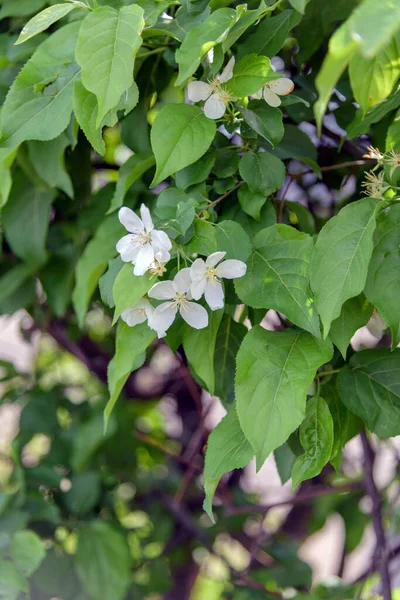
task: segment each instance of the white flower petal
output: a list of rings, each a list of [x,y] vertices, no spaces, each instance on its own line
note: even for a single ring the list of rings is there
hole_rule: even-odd
[[[217,119],[221,118],[224,114],[226,109],[225,104],[220,98],[218,94],[214,93],[206,100],[204,107],[204,112],[205,116],[211,119]]]
[[[151,244],[145,244],[140,250],[135,260],[134,275],[139,276],[143,275],[149,268],[151,264],[154,260],[154,251]]]
[[[270,89],[276,94],[281,95],[286,95],[292,92],[294,88],[294,84],[292,80],[288,78],[282,78],[269,82]]]
[[[222,72],[218,77],[219,81],[222,83],[226,82],[233,77],[233,69],[235,65],[235,57],[232,57],[227,64]]]
[[[165,337],[167,329],[171,326],[174,321],[177,312],[177,308],[174,302],[165,302],[157,307],[154,311],[151,327],[156,331],[159,338]]]
[[[125,262],[131,262],[135,261],[141,247],[135,243],[134,237],[130,234],[125,236],[118,241],[116,245],[116,251],[121,254],[121,259]]]
[[[157,249],[156,251],[170,250],[172,248],[172,244],[170,239],[164,231],[160,230],[153,229],[151,233],[152,243]]]
[[[192,327],[196,329],[200,329],[205,328],[208,324],[208,314],[205,308],[198,304],[193,302],[189,302],[180,307],[180,313],[183,319]]]
[[[217,276],[229,279],[233,279],[238,278],[244,276],[247,270],[247,267],[245,263],[239,260],[229,259],[224,261],[224,262],[217,266],[216,271]]]
[[[206,265],[203,259],[199,258],[197,258],[192,264],[190,268],[190,272],[191,280],[194,281],[200,279],[204,277],[206,272]]]
[[[148,297],[160,300],[167,300],[174,298],[175,294],[176,294],[174,286],[172,281],[168,280],[154,284],[148,293]]]
[[[264,90],[264,99],[266,103],[273,107],[277,107],[281,105],[281,101],[278,95],[276,94],[271,90],[267,87],[265,87]]]
[[[197,102],[206,100],[211,94],[211,89],[209,84],[201,81],[193,81],[188,84],[187,89],[188,99],[193,102]]]
[[[217,310],[224,307],[224,291],[221,283],[215,280],[208,280],[206,285],[205,292],[205,299],[212,311]]]
[[[150,212],[146,205],[142,203],[141,207],[140,208],[140,212],[143,223],[146,230],[146,232],[151,233],[154,228]]]
[[[209,256],[206,260],[206,265],[208,268],[212,268],[216,266],[225,256],[227,252],[221,251],[217,252],[215,252],[210,255]]]
[[[128,231],[132,233],[136,233],[140,232],[144,230],[144,226],[142,221],[130,208],[126,207],[122,207],[119,211],[118,216],[121,223]]]
[[[177,293],[184,294],[188,292],[190,288],[191,282],[190,272],[190,268],[184,268],[179,271],[174,278],[173,283],[174,288]]]
[[[128,326],[132,327],[139,324],[144,323],[147,319],[147,315],[144,313],[131,307],[121,313],[121,318]]]
[[[252,94],[252,97],[256,99],[261,99],[263,94],[263,89],[262,87],[259,91],[254,94]]]
[[[205,276],[203,278],[197,279],[193,281],[192,282],[190,290],[192,298],[195,300],[199,300],[201,298],[205,291],[207,280]]]

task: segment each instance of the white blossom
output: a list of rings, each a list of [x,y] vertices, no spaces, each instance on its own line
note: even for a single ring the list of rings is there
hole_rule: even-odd
[[[292,92],[294,88],[294,84],[291,79],[287,78],[280,78],[275,80],[267,82],[257,93],[253,95],[254,98],[259,99],[263,97],[266,102],[272,107],[276,107],[280,106],[281,102],[279,96],[283,96],[287,95]]]
[[[218,75],[207,83],[200,81],[193,81],[188,84],[187,89],[188,99],[194,102],[205,101],[204,110],[205,115],[211,119],[219,119],[224,115],[228,102],[233,99],[228,90],[222,84],[227,82],[233,75],[233,69],[235,62],[234,56],[232,57],[221,74]]]
[[[130,208],[122,207],[119,211],[119,220],[129,233],[118,241],[116,248],[124,262],[130,262],[135,265],[134,274],[140,276],[156,264],[164,264],[170,260],[170,251],[172,244],[169,238],[165,232],[154,228],[150,212],[143,203],[140,208],[141,219]]]
[[[224,307],[224,291],[220,280],[221,278],[232,279],[238,278],[245,275],[247,268],[246,264],[239,260],[230,259],[222,261],[227,252],[215,252],[208,257],[205,261],[199,258],[194,261],[190,268],[190,274],[192,282],[191,287],[191,291],[192,297],[196,300],[200,299],[204,293],[206,302],[213,311]]]
[[[143,298],[121,313],[121,317],[124,322],[131,327],[143,323],[147,320],[149,327],[153,328],[152,325],[152,321],[154,312],[154,308],[147,299]]]
[[[198,304],[190,301],[192,298],[190,291],[191,281],[189,268],[184,268],[178,272],[173,281],[163,281],[155,284],[148,292],[148,297],[160,300],[170,300],[161,304],[155,308],[152,321],[152,328],[156,330],[159,338],[164,337],[168,328],[172,325],[179,309],[179,311],[183,319],[192,327],[196,329],[204,329],[208,324],[208,314],[205,308]]]

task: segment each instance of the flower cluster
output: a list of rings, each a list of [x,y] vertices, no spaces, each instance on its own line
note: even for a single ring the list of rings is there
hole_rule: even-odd
[[[163,302],[155,307],[144,297],[121,314],[121,318],[131,327],[147,321],[150,328],[156,331],[159,338],[164,337],[168,329],[173,323],[178,312],[189,325],[196,329],[202,329],[208,326],[208,312],[204,307],[196,302],[204,296],[206,303],[213,312],[224,307],[224,290],[220,279],[233,279],[241,277],[246,274],[246,264],[240,260],[230,259],[224,260],[226,252],[213,252],[206,260],[198,258],[188,267],[179,270],[173,280],[167,280],[155,283],[148,293],[149,298]],[[141,219],[130,209],[124,206],[119,212],[119,219],[128,231],[128,235],[119,240],[116,247],[123,261],[134,264],[134,275],[143,275],[147,270],[160,276],[166,270],[165,265],[169,260],[172,243],[165,232],[155,229],[148,208],[142,204],[140,209]]]
[[[369,146],[367,149],[367,153],[362,157],[376,161],[376,165],[371,170],[365,174],[366,181],[363,182],[361,186],[365,188],[364,194],[370,197],[381,199],[385,198],[385,193],[394,186],[386,180],[387,174],[387,170],[385,170],[385,166],[389,168],[389,179],[393,178],[394,173],[400,166],[400,154],[394,150],[387,153],[383,154],[376,148]],[[374,172],[380,168],[384,169],[377,174]]]
[[[196,81],[191,81],[187,87],[187,95],[189,100],[195,103],[201,101],[205,101],[203,110],[205,115],[211,119],[220,119],[225,113],[228,103],[237,99],[230,94],[229,90],[225,84],[233,77],[233,71],[236,59],[232,57],[222,72],[208,82]],[[288,78],[283,77],[267,82],[257,93],[252,96],[256,99],[264,99],[266,103],[273,107],[278,107],[281,103],[280,97],[288,94],[292,92],[294,88],[293,82]]]

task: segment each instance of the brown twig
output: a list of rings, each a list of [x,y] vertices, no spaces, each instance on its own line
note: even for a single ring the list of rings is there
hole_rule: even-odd
[[[215,200],[209,203],[201,212],[205,212],[210,208],[214,207],[240,187],[245,182],[241,181],[240,181],[232,188]]]
[[[369,442],[365,431],[361,431],[360,435],[363,448],[364,456],[365,477],[364,481],[365,489],[372,502],[372,518],[376,539],[376,543],[375,558],[381,579],[382,591],[384,600],[392,600],[391,583],[389,571],[389,555],[387,547],[385,532],[383,527],[382,506],[382,500],[375,483],[373,472],[375,458],[375,454]]]
[[[179,455],[171,451],[158,441],[145,434],[141,432],[135,431],[133,435],[143,442],[155,448],[160,451],[167,456],[172,458],[177,461],[189,467],[193,468],[194,471],[202,471],[202,467],[194,462],[194,461]]]
[[[278,218],[278,223],[282,223],[283,211],[284,208],[286,195],[291,185],[295,179],[292,175],[289,174],[289,179],[286,186],[285,187],[280,200],[280,204]]]

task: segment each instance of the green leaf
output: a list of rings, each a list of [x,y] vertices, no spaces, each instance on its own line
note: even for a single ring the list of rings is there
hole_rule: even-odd
[[[5,236],[13,252],[27,263],[39,265],[45,262],[47,257],[46,247],[46,238],[49,224],[50,208],[55,196],[54,191],[32,187],[31,182],[24,177],[20,176],[14,180],[9,201],[2,211],[3,224]]]
[[[122,94],[133,85],[133,72],[135,56],[142,43],[141,32],[144,27],[143,9],[137,5],[123,6],[119,11],[107,6],[97,8],[88,14],[82,24],[79,34],[76,50],[76,59],[82,70],[82,82],[86,89],[96,95],[98,102],[98,112],[96,124],[98,128],[109,111],[118,105]]]
[[[400,205],[393,205],[379,215],[374,236],[374,247],[368,271],[368,275],[365,287],[365,293],[368,299],[378,310],[380,315],[392,332],[392,344],[393,350],[400,342],[400,308],[398,300],[400,292],[400,257],[399,253],[400,241]]]
[[[123,205],[124,199],[131,186],[147,171],[156,163],[153,155],[143,156],[144,155],[135,154],[128,159],[120,168],[115,193],[112,199],[111,205],[107,213],[107,215],[118,209]]]
[[[111,308],[115,306],[113,295],[113,288],[115,280],[118,274],[121,270],[125,264],[119,256],[118,257],[109,261],[108,265],[108,269],[104,275],[99,279],[99,287],[100,293],[102,300],[105,304]]]
[[[257,133],[270,143],[272,147],[276,146],[282,139],[284,134],[284,129],[282,121],[282,112],[277,108],[270,107],[265,101],[259,101],[255,100],[250,102],[247,108],[241,107],[239,108],[247,124]]]
[[[260,231],[255,237],[253,241],[254,250],[248,262],[248,268],[245,276],[235,281],[235,289],[240,299],[249,306],[256,308],[267,308],[276,310],[283,313],[294,323],[320,338],[319,321],[314,302],[309,286],[309,266],[314,250],[313,240],[310,236],[286,225],[276,225]]]
[[[308,165],[318,173],[319,171],[319,167],[317,163],[317,153],[315,145],[311,141],[308,135],[306,134],[297,127],[293,125],[285,125],[285,131],[283,139],[274,149],[272,153],[282,159],[295,158]]]
[[[53,139],[60,135],[68,126],[72,110],[72,96],[74,84],[80,71],[74,60],[74,54],[80,23],[74,22],[58,30],[43,42],[24,66],[14,81],[4,103],[1,115],[1,130],[2,136],[0,140],[2,147],[14,147],[26,140],[34,139],[44,141]]]
[[[282,485],[284,485],[291,477],[293,465],[294,465],[298,457],[302,453],[302,449],[295,432],[291,437],[296,437],[297,441],[297,445],[300,446],[300,452],[297,452],[298,448],[296,446],[296,453],[289,442],[285,442],[282,446],[274,450],[274,457],[277,469]]]
[[[156,282],[149,272],[141,276],[135,276],[133,273],[133,267],[131,263],[126,263],[119,272],[115,280],[113,288],[113,296],[115,304],[115,308],[113,322],[114,325],[122,312],[141,299]]]
[[[237,12],[229,8],[219,8],[212,13],[204,22],[199,25],[190,28],[180,47],[176,50],[175,57],[179,67],[179,74],[175,85],[182,85],[197,69],[200,63],[201,58],[215,45],[224,41],[230,30],[234,25],[237,19]]]
[[[116,432],[117,424],[115,420],[112,420],[107,431],[103,431],[103,419],[101,413],[96,413],[94,416],[79,425],[74,431],[72,442],[72,453],[70,459],[72,469],[79,474],[84,473],[92,459],[109,438]]]
[[[109,364],[108,371],[108,385],[110,397],[104,412],[104,419],[105,427],[107,427],[111,413],[126,381],[133,370],[140,367],[142,363],[141,357],[148,347],[156,337],[156,332],[150,329],[146,323],[143,323],[134,327],[130,327],[122,321],[119,321],[117,327],[115,356]]]
[[[248,185],[251,191],[263,194],[267,196],[278,190],[283,184],[285,176],[285,166],[280,159],[266,152],[247,152],[242,158],[239,165],[239,171],[242,178]]]
[[[0,11],[0,19],[8,17],[25,17],[30,15],[39,11],[47,4],[47,0],[2,0],[2,7]]]
[[[305,418],[300,427],[300,440],[305,452],[305,453],[298,457],[292,469],[292,488],[295,489],[301,482],[319,475],[323,468],[328,462],[331,456],[334,436],[334,431],[333,420],[328,406],[323,398],[316,396],[307,401],[306,414]]]
[[[247,234],[239,224],[233,221],[225,220],[215,224],[217,247],[219,251],[226,251],[226,259],[237,259],[246,262],[251,253],[251,243]]]
[[[307,5],[310,0],[289,0],[292,7],[302,14],[304,14],[305,10]]]
[[[173,239],[180,235],[184,235],[193,222],[195,215],[195,207],[197,203],[195,199],[189,196],[182,190],[171,187],[163,191],[158,197],[155,212],[156,216],[162,221],[162,227],[171,239]]]
[[[282,332],[270,332],[256,325],[246,336],[237,355],[237,370],[235,383],[237,408],[240,424],[246,437],[250,442],[257,456],[257,469],[259,470],[269,454],[284,443],[303,420],[306,407],[306,395],[319,367],[329,361],[332,356],[332,345],[327,341],[320,341],[308,333],[288,329]]]
[[[105,152],[105,144],[103,140],[101,127],[97,128],[96,124],[98,111],[98,106],[96,96],[87,90],[81,81],[77,80],[75,83],[73,93],[73,107],[76,119],[79,125],[83,131],[86,137],[95,150],[99,154],[103,156]]]
[[[205,181],[208,177],[214,165],[216,156],[212,151],[206,154],[193,164],[188,166],[177,172],[175,178],[177,187],[179,188],[186,189],[191,186]]]
[[[339,392],[342,400],[349,410],[362,418],[370,431],[383,438],[399,435],[400,431],[400,393],[398,381],[400,350],[377,349],[358,352],[351,358],[349,364],[344,366],[339,373],[338,384]]]
[[[250,54],[243,57],[240,61],[236,63],[233,69],[233,76],[226,84],[232,95],[236,97],[240,98],[254,94],[259,91],[266,82],[277,79],[277,75],[271,66],[269,58],[255,54]]]
[[[238,196],[239,202],[243,211],[251,216],[256,220],[260,220],[260,213],[262,208],[267,200],[264,194],[252,192],[246,183],[239,188],[238,192]]]
[[[214,360],[215,386],[214,394],[221,399],[225,407],[229,407],[233,401],[234,395],[234,383],[236,367],[236,356],[247,330],[245,326],[234,321],[231,315],[225,314],[218,329],[215,345]]]
[[[2,303],[11,297],[37,269],[37,265],[27,264],[19,264],[12,268],[0,277],[0,303]]]
[[[359,135],[368,131],[371,125],[380,121],[391,111],[397,109],[400,105],[400,89],[378,104],[368,110],[365,115],[362,109],[358,110],[354,119],[347,128],[347,137],[352,138],[356,137]]]
[[[44,544],[40,538],[32,531],[24,530],[26,531],[18,531],[13,535],[10,548],[10,556],[16,567],[27,576],[32,575],[38,568],[45,557],[46,553]]]
[[[71,142],[66,133],[64,132],[53,140],[45,142],[35,141],[28,142],[28,151],[30,160],[35,169],[36,173],[51,187],[60,189],[71,198],[75,197],[71,179],[65,168],[65,158],[64,156],[66,148],[70,146]]]
[[[81,4],[75,3],[65,3],[63,4],[56,4],[45,9],[31,19],[23,28],[15,44],[16,45],[23,43],[45,30],[53,24],[70,13],[70,12],[76,8],[87,8],[82,2]]]
[[[24,576],[19,572],[14,564],[8,560],[0,559],[0,596],[6,600],[17,600],[20,591],[28,593],[29,589],[28,583]]]
[[[100,473],[96,472],[86,472],[79,475],[73,475],[71,478],[71,488],[62,496],[62,503],[68,511],[74,515],[79,516],[85,515],[92,511],[100,499],[101,491]]]
[[[212,311],[209,315],[209,324],[205,329],[197,330],[185,324],[183,328],[183,347],[190,366],[195,375],[210,394],[214,395],[215,385],[214,362],[216,338],[223,313],[222,309],[217,311]]]
[[[51,256],[45,267],[40,270],[40,279],[47,297],[47,302],[57,316],[60,317],[64,316],[70,303],[75,277],[74,271],[78,256],[77,249],[69,245],[65,245],[55,254]]]
[[[240,58],[250,53],[255,53],[270,57],[276,56],[284,44],[289,32],[291,28],[298,24],[300,20],[300,15],[292,10],[286,10],[276,16],[264,19],[258,24],[255,33],[249,35],[245,41],[238,46],[238,57]]]
[[[334,217],[327,222],[318,235],[316,246],[310,268],[310,274],[311,288],[314,293],[316,308],[319,314],[323,325],[324,337],[328,335],[332,323],[340,314],[344,302],[362,292],[364,288],[373,247],[373,235],[376,224],[375,212],[378,201],[369,197],[346,206]]]
[[[202,219],[196,219],[194,222],[194,232],[192,237],[186,247],[188,254],[198,254],[207,256],[218,250],[216,234],[216,229],[213,224]]]
[[[222,50],[224,55],[230,47],[241,37],[243,33],[261,17],[272,10],[273,10],[273,7],[266,7],[264,0],[261,0],[259,7],[255,10],[246,10],[240,17],[228,34],[228,35],[222,44]],[[237,58],[241,58],[237,53],[236,54]],[[247,5],[239,5],[242,7]]]
[[[76,266],[76,282],[72,297],[74,309],[77,316],[80,327],[82,327],[91,297],[97,286],[99,278],[103,275],[107,267],[108,261],[116,255],[116,244],[122,235],[121,226],[118,220],[113,215],[105,218],[96,232],[94,237],[90,240]]]
[[[78,574],[85,591],[96,600],[122,600],[131,582],[131,557],[125,536],[110,524],[100,520],[96,520],[80,528],[78,534],[78,544],[75,562]]]
[[[212,432],[209,436],[205,458],[204,475],[204,485],[206,496],[203,507],[213,522],[215,522],[212,511],[212,505],[213,497],[219,481],[223,474],[232,470],[246,466],[254,456],[254,452],[250,444],[246,439],[240,426],[235,406],[232,406],[228,413]]]
[[[157,115],[151,131],[151,144],[155,156],[157,169],[151,187],[155,186],[172,174],[197,161],[208,149],[216,134],[216,125],[214,121],[207,118],[199,107],[185,104],[168,104]]]
[[[399,37],[395,37],[373,58],[366,58],[359,54],[354,55],[350,61],[349,70],[350,80],[355,99],[360,105],[364,113],[370,108],[383,100],[390,95],[394,85],[400,76],[400,60]]]
[[[4,207],[8,200],[12,185],[11,168],[14,162],[17,153],[17,149],[0,149],[0,209]]]
[[[355,332],[360,328],[366,325],[373,313],[373,305],[369,303],[363,293],[346,301],[343,305],[339,317],[332,322],[329,337],[341,353],[344,359],[346,359],[347,350],[351,339]]]

